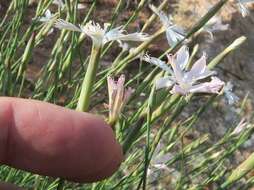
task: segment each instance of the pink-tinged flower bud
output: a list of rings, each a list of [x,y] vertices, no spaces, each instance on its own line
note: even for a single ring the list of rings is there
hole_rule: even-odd
[[[113,78],[109,76],[107,79],[108,85],[109,103],[108,107],[109,111],[109,122],[110,124],[114,124],[119,118],[124,107],[131,95],[133,91],[131,88],[127,88],[127,90],[124,86],[125,80],[125,76],[123,75],[121,75],[117,81],[113,81],[115,80]]]

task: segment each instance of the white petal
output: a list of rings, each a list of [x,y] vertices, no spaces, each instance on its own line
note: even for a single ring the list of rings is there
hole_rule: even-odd
[[[130,34],[125,34],[127,35],[122,34],[111,36],[108,41],[120,40],[125,41],[145,41],[147,40],[149,36],[147,34],[141,33],[132,33]]]
[[[147,62],[157,66],[168,73],[171,74],[173,73],[171,69],[165,62],[160,60],[160,59],[154,57],[150,57],[150,56],[146,54],[146,55],[143,56],[142,59],[143,60]]]
[[[173,73],[174,73],[173,75],[175,79],[178,83],[182,83],[184,82],[183,79],[183,73],[181,68],[180,65],[178,65],[176,61],[172,55],[168,55],[168,59],[171,64],[171,65],[173,69]]]
[[[46,18],[50,18],[49,19],[53,16],[52,15],[49,9],[47,9],[45,13]]]
[[[190,71],[190,74],[195,75],[200,75],[200,74],[205,72],[206,68],[206,57],[204,54],[200,59],[195,62]]]
[[[169,43],[170,47],[174,47],[178,42],[184,39],[184,35],[180,34],[182,33],[177,32],[176,27],[174,26],[172,27],[170,27],[166,28],[166,36],[168,41],[168,45]]]
[[[46,17],[42,17],[38,20],[41,22],[48,22],[50,20]]]
[[[156,181],[157,181],[157,180],[159,176],[159,172],[154,171],[154,169],[148,168],[147,175],[147,177],[150,179],[148,180],[152,182]]]
[[[177,34],[169,28],[167,29],[166,30],[166,35],[168,43],[170,47],[174,47],[177,43],[178,41]]]
[[[180,64],[180,67],[183,71],[188,63],[189,59],[189,53],[188,48],[187,46],[183,46],[177,51],[176,56],[176,61],[179,66]]]
[[[212,77],[212,80],[209,82],[202,83],[197,85],[193,85],[189,90],[190,93],[213,93],[218,94],[220,90],[223,86],[225,83],[218,78],[216,77]]]
[[[64,29],[72,31],[82,32],[82,30],[80,28],[73,24],[62,19],[58,19],[55,23],[55,27],[59,29]]]
[[[46,16],[40,17],[39,21],[42,22],[49,22],[53,16],[52,15],[49,9],[48,8],[45,12],[44,16],[45,15]]]
[[[157,79],[155,83],[155,86],[157,90],[163,88],[171,88],[174,83],[175,83],[172,79],[172,77],[162,77],[164,78]]]
[[[169,18],[164,12],[159,10],[153,5],[149,5],[150,8],[160,19],[165,28],[167,28],[172,25],[172,23]]]
[[[104,38],[105,42],[104,43],[115,40],[118,40],[118,37],[124,34],[121,34],[125,31],[123,29],[122,31],[122,26],[119,26],[119,27],[109,30],[111,31],[106,32],[104,37],[105,39]],[[104,31],[106,31],[107,26],[104,26]]]
[[[190,71],[186,73],[185,78],[186,76],[186,80],[192,83],[193,83],[198,80],[206,78],[209,76],[216,74],[216,72],[212,71],[211,71],[207,68],[206,61],[206,57],[204,54],[199,60],[195,62]]]

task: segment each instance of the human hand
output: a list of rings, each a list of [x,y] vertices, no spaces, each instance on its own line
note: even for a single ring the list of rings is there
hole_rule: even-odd
[[[14,98],[0,97],[0,164],[4,164],[15,168],[46,176],[58,177],[76,182],[92,182],[104,179],[112,175],[118,168],[123,158],[122,150],[115,138],[112,129],[100,117],[87,113],[79,112],[71,110],[51,104],[39,101]],[[0,189],[14,189],[8,184],[0,184]]]

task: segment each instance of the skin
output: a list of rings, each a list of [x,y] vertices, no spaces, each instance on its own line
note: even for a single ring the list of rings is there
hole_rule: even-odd
[[[0,164],[4,164],[15,168],[46,176],[59,177],[76,182],[92,182],[104,179],[112,175],[118,168],[123,158],[122,150],[120,145],[116,140],[113,132],[110,126],[105,123],[102,118],[88,113],[74,111],[62,107],[39,101],[14,98],[1,97],[0,100]],[[11,187],[5,188],[0,183],[0,189],[12,189]]]

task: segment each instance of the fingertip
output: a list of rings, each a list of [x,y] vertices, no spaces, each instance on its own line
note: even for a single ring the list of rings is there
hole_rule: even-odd
[[[9,183],[4,182],[0,182],[0,190],[24,190],[24,189]]]
[[[112,175],[119,167],[123,159],[123,154],[121,146],[117,141],[112,129],[101,117],[87,113],[79,112],[67,109],[62,107],[47,103],[33,100],[29,100],[14,98],[0,98],[0,118],[4,118],[0,122],[0,163],[2,155],[4,164],[20,169],[32,172],[37,174],[55,177],[60,177],[69,180],[79,182],[92,182],[104,179]],[[13,106],[16,109],[9,109]]]
[[[121,145],[117,142],[116,141],[116,146],[111,148],[112,151],[114,148],[114,153],[111,152],[110,154],[112,155],[112,159],[106,162],[106,164],[98,170],[91,173],[87,175],[79,175],[79,176],[68,180],[80,183],[88,183],[100,181],[106,179],[110,177],[115,173],[116,173],[119,168],[120,167],[122,162],[124,159],[123,153]]]
[[[96,167],[99,169],[94,169],[94,171],[90,173],[88,173],[84,175],[79,175],[79,177],[71,180],[77,182],[93,182],[102,180],[107,178],[111,176],[117,171],[121,164],[124,158],[122,148],[119,142],[116,140],[114,132],[111,127],[105,121],[102,117],[92,115],[91,117],[93,117],[96,124],[93,128],[92,127],[93,131],[90,136],[97,136],[96,142],[90,143],[95,145],[95,151],[92,156],[93,156],[96,161],[97,159],[97,164],[100,164],[100,167]],[[92,133],[94,132],[95,134]]]

